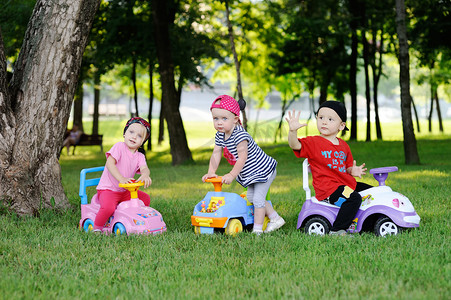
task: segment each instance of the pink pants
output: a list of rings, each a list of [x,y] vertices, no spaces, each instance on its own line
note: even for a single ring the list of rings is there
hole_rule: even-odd
[[[100,208],[95,219],[94,224],[94,229],[102,229],[105,224],[109,218],[113,215],[117,207],[120,202],[126,201],[131,199],[129,191],[117,192],[109,190],[99,190],[97,191]],[[150,206],[150,196],[146,193],[138,190],[138,198],[143,201],[146,206]]]

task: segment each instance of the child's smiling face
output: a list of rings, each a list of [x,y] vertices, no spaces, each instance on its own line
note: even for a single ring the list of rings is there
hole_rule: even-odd
[[[142,145],[145,140],[147,132],[145,127],[142,125],[138,123],[132,123],[127,129],[124,135],[124,141],[127,146],[130,150],[135,151]]]

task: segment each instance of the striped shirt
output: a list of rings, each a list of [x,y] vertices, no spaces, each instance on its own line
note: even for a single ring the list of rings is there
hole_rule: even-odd
[[[225,134],[218,131],[215,136],[215,145],[224,148],[224,153],[229,163],[233,164],[238,158],[237,145],[244,140],[248,140],[248,156],[245,165],[235,180],[245,188],[251,184],[259,182],[266,182],[275,169],[278,162],[273,158],[267,155],[255,142],[248,132],[246,132],[242,126],[235,126],[232,135],[226,140],[224,140]]]

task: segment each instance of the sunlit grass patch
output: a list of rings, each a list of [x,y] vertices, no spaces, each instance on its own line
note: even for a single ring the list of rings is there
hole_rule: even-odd
[[[445,173],[445,172],[437,170],[419,170],[417,171],[413,171],[401,172],[393,177],[405,180],[416,180],[426,178],[442,179],[446,179],[450,180],[450,175]]]

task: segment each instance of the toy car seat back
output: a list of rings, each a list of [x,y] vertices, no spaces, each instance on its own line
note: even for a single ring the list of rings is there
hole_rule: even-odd
[[[309,184],[309,173],[311,173],[310,164],[309,166],[308,159],[303,160],[303,188],[306,194],[306,200],[310,200],[313,202],[315,202],[325,206],[336,207],[338,206],[334,204],[330,204],[329,202],[325,201],[319,201],[316,197],[311,195],[311,190]]]
[[[303,188],[306,193],[306,199],[310,199],[311,197],[311,191],[309,185],[309,172],[312,172],[308,163],[308,159],[305,159],[303,162]]]
[[[86,179],[86,175],[87,173],[98,172],[103,172],[103,171],[105,167],[103,166],[101,167],[95,167],[91,168],[83,169],[80,174],[80,182],[79,195],[81,199],[81,204],[88,204],[87,196],[86,191],[86,187],[93,186],[97,186],[100,180],[100,178]]]

